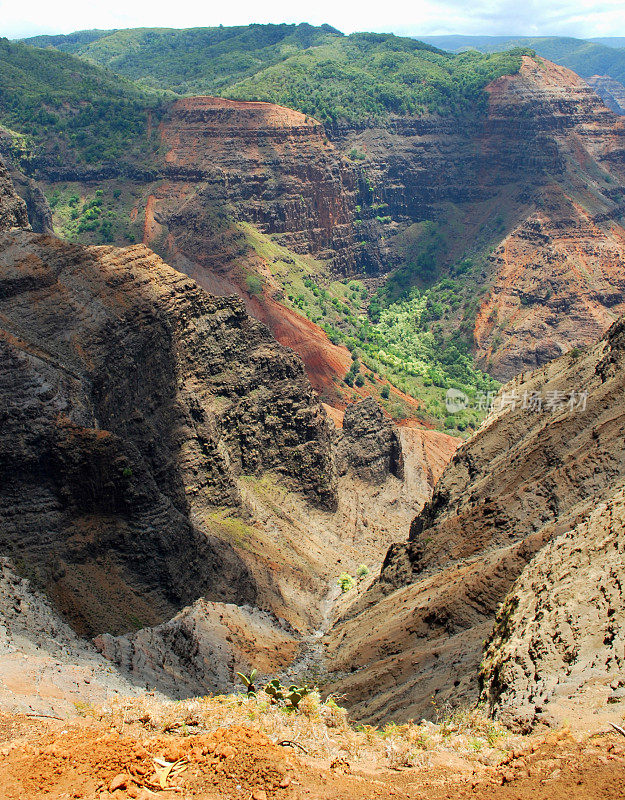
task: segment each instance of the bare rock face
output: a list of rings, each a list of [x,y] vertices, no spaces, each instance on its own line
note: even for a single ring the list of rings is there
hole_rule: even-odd
[[[603,684],[609,702],[615,702],[625,694],[617,688],[622,685],[625,666],[625,599],[623,585],[625,570],[625,493],[621,488],[612,498],[596,507],[588,517],[574,529],[551,542],[531,561],[511,590],[496,618],[495,628],[488,644],[481,670],[482,696],[493,714],[510,726],[526,731],[546,716],[560,722],[570,711],[567,706],[582,703],[583,692],[591,685]],[[610,692],[610,682],[616,683],[616,692]]]
[[[0,232],[15,228],[27,229],[29,225],[26,205],[22,199],[15,193],[14,187],[7,171],[1,160],[0,163]]]
[[[625,115],[625,87],[622,83],[607,75],[593,75],[585,80],[590,85],[599,96],[606,106],[617,114],[621,115]]]
[[[400,437],[396,426],[384,415],[378,403],[371,397],[360,402],[348,405],[344,414],[342,433],[339,438],[337,448],[338,452],[337,463],[340,474],[344,474],[349,469],[360,478],[371,483],[383,483],[390,474],[402,480],[404,473],[404,462]]]
[[[0,520],[0,546],[48,593],[68,620],[82,633],[121,632],[146,624],[157,624],[200,596],[228,601],[254,602],[256,583],[230,543],[215,538],[207,511],[218,506],[241,509],[238,476],[274,472],[286,486],[327,509],[336,506],[336,479],[328,422],[296,356],[275,343],[266,328],[248,317],[237,298],[213,298],[142,246],[124,249],[73,246],[26,230],[8,230],[0,235]],[[7,228],[26,224],[24,207],[6,183],[0,212]]]
[[[356,271],[358,245],[354,225],[353,197],[356,190],[355,174],[328,140],[320,123],[299,112],[270,103],[237,101],[211,97],[193,97],[176,101],[168,109],[160,125],[161,143],[166,152],[164,163],[158,167],[166,181],[154,189],[146,216],[147,243],[157,237],[161,224],[166,227],[175,243],[172,249],[182,252],[196,263],[210,269],[214,268],[214,253],[219,251],[219,235],[207,207],[227,203],[237,219],[252,223],[265,232],[279,235],[281,242],[297,252],[312,253],[331,262],[336,272],[349,274]],[[157,224],[152,230],[148,217],[153,214]],[[191,238],[185,227],[193,225],[194,233]]]
[[[235,671],[249,673],[254,667],[260,676],[274,676],[292,662],[299,647],[299,640],[268,614],[251,608],[210,602],[202,599],[184,609],[171,620],[153,628],[144,629],[136,633],[115,637],[105,634],[95,638],[96,647],[125,674],[140,684],[178,699],[191,696],[203,696],[210,693],[232,691],[236,680]]]
[[[501,403],[475,435],[458,449],[435,488],[432,499],[412,524],[409,543],[390,546],[379,580],[350,610],[330,634],[328,653],[332,668],[341,676],[332,688],[345,693],[356,715],[375,720],[386,718],[407,719],[432,714],[431,699],[439,706],[478,699],[478,670],[485,638],[490,634],[497,609],[533,557],[558,536],[575,528],[602,502],[607,502],[625,483],[625,406],[622,401],[625,385],[625,322],[616,322],[600,342],[583,353],[566,355],[505,385],[500,394]],[[566,617],[568,610],[553,611]],[[554,684],[546,679],[547,692]]]

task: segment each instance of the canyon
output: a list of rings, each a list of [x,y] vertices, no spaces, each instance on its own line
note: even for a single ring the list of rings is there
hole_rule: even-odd
[[[322,124],[303,112],[264,102],[200,96],[169,100],[147,116],[148,163],[104,165],[57,161],[41,150],[26,165],[3,132],[1,150],[12,170],[0,166],[0,610],[0,700],[13,712],[65,715],[86,698],[153,695],[160,702],[233,691],[237,672],[320,684],[324,696],[340,696],[354,718],[368,724],[405,723],[480,702],[494,719],[521,733],[574,721],[597,729],[625,707],[622,679],[623,439],[625,125],[578,76],[541,58],[523,54],[519,70],[487,85],[483,113],[398,115],[364,124]],[[353,336],[333,337],[297,292],[336,290],[331,303],[348,317],[367,335],[367,300],[407,269],[416,288],[454,278],[457,295],[433,321],[444,345],[468,336],[471,357],[486,372],[506,382],[484,422],[465,442],[435,429],[422,404],[359,360]],[[63,241],[49,229],[99,205],[105,193],[116,201],[114,243],[95,245],[95,228],[84,227],[85,241]],[[388,415],[399,399],[405,404],[399,426]],[[51,218],[35,178],[53,198]]]
[[[13,597],[11,569],[27,579],[32,590],[44,592],[53,608],[77,634],[95,639],[101,651],[122,664],[132,680],[175,693],[226,690],[234,680],[233,666],[249,671],[265,648],[264,674],[289,666],[309,636],[324,624],[323,602],[339,572],[379,562],[388,544],[401,538],[411,518],[424,503],[457,441],[443,433],[410,427],[396,428],[371,399],[349,407],[342,429],[329,419],[294,353],[276,343],[265,326],[248,316],[237,297],[213,297],[142,245],[122,249],[74,245],[30,231],[24,208],[2,171],[1,312],[3,349],[0,507],[2,551],[7,560],[7,598]],[[173,677],[168,666],[177,650],[183,661]],[[131,656],[147,650],[155,661],[148,671],[146,658]],[[31,635],[42,638],[36,621]]]
[[[140,240],[213,293],[239,293],[251,313],[269,326],[280,342],[294,348],[304,360],[315,388],[341,408],[352,397],[330,382],[330,374],[342,378],[350,361],[333,350],[323,330],[286,299],[293,276],[275,269],[280,257],[250,236],[249,226],[281,245],[295,266],[321,285],[353,276],[377,286],[398,266],[414,263],[427,244],[419,225],[426,219],[437,228],[438,241],[426,282],[443,278],[467,260],[474,266],[460,278],[462,305],[445,313],[442,323],[446,332],[462,331],[480,367],[502,381],[572,348],[595,341],[625,309],[619,264],[623,258],[624,121],[605,107],[587,83],[568,70],[540,58],[523,56],[519,73],[501,77],[487,87],[488,107],[485,115],[390,117],[384,125],[324,126],[304,114],[272,104],[193,96],[172,102],[149,126],[160,145],[148,172],[123,177],[111,166],[103,173],[52,164],[46,155],[33,159],[30,169],[49,191],[69,185],[88,198],[97,185],[122,193],[120,212]],[[261,289],[250,291],[250,275],[259,277]],[[312,258],[303,268],[297,254]]]

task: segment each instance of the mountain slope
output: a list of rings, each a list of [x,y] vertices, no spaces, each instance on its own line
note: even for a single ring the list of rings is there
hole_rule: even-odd
[[[38,36],[23,41],[36,47],[51,47],[80,57],[108,68],[119,74],[153,87],[167,88],[182,94],[217,94],[220,88],[286,59],[300,50],[320,46],[344,35],[329,25],[315,26],[303,23],[298,25],[292,24],[254,24],[246,26],[180,29],[146,28],[109,31],[85,31],[63,36]]]
[[[432,500],[413,522],[408,543],[390,547],[378,583],[340,619],[329,636],[329,663],[337,675],[331,690],[345,692],[357,715],[377,721],[389,715],[400,721],[432,714],[433,709],[478,699],[478,667],[499,606],[510,592],[489,657],[493,702],[511,706],[527,704],[530,694],[540,709],[538,695],[550,691],[556,680],[566,684],[565,666],[537,655],[538,669],[546,671],[535,698],[523,666],[530,663],[521,650],[517,658],[511,653],[521,636],[522,648],[532,647],[517,625],[506,627],[515,617],[517,590],[512,587],[534,556],[553,540],[553,555],[538,556],[545,562],[575,551],[575,533],[562,545],[557,537],[583,523],[598,524],[592,516],[600,503],[610,500],[625,485],[625,415],[622,401],[625,322],[617,322],[600,342],[578,357],[566,355],[507,384],[500,393],[500,406],[474,436],[458,450],[437,485]],[[555,620],[567,615],[574,630],[583,625],[584,606],[571,607],[565,599],[550,607],[550,586],[546,586],[543,609]],[[578,670],[605,687],[611,682],[611,667],[597,650],[591,677],[589,657],[580,648]],[[591,583],[587,584],[590,595],[604,555],[598,546],[596,558],[589,549]],[[529,567],[519,586],[527,586],[538,573],[538,560]],[[576,568],[574,558],[561,561],[560,576]],[[500,662],[507,665],[498,680],[495,665]],[[615,518],[615,534],[618,540],[623,533]],[[500,655],[497,642],[504,638],[504,649]],[[558,591],[558,577],[554,573],[554,593]],[[523,600],[519,614],[529,605]]]

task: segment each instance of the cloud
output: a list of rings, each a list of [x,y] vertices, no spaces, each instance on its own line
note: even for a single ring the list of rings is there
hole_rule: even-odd
[[[415,0],[411,3],[366,4],[352,0],[340,4],[332,0],[319,0],[294,13],[292,0],[271,0],[261,5],[250,0],[240,0],[221,5],[211,5],[202,0],[179,0],[175,3],[163,0],[109,0],[105,3],[92,4],[79,0],[29,0],[28,5],[0,0],[0,34],[12,38],[43,33],[65,33],[88,28],[159,27],[181,27],[246,24],[252,22],[294,22],[329,23],[343,31],[370,30],[427,35],[454,33],[491,35],[500,34],[523,35],[564,35],[581,37],[625,35],[625,18],[622,0],[606,0],[600,4],[586,0],[524,0],[476,0],[472,3],[465,0]]]

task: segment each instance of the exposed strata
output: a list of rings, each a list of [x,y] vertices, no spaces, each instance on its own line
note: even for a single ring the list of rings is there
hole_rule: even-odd
[[[360,196],[365,215],[367,204],[385,204],[392,221],[383,226],[386,261],[396,264],[403,239],[391,236],[422,219],[437,221],[446,244],[440,255],[440,264],[493,248],[493,253],[475,279],[486,288],[475,323],[475,352],[480,366],[503,381],[581,344],[593,343],[625,310],[621,267],[625,260],[625,233],[621,221],[625,191],[625,123],[602,104],[593,90],[572,72],[547,61],[525,57],[519,74],[501,77],[487,87],[489,102],[486,116],[469,118],[398,118],[385,127],[341,132],[341,148],[355,147],[367,155],[365,166],[372,188]]]
[[[524,369],[533,368],[576,346],[593,342],[625,311],[625,300],[622,265],[625,261],[625,231],[621,224],[625,171],[625,124],[604,106],[585,82],[569,71],[545,61],[525,59],[520,76],[502,78],[491,85],[487,154],[504,168],[514,170],[525,169],[537,184],[532,192],[534,208],[512,231],[489,258],[490,284],[475,323],[476,354],[481,366],[500,379],[508,379]],[[503,140],[509,137],[511,119],[518,145],[506,147]]]
[[[29,225],[26,204],[20,197],[16,195],[12,182],[1,160],[0,161],[0,233],[15,228],[24,229],[28,229]]]
[[[249,222],[298,252],[313,254],[330,265],[328,275],[385,274],[411,255],[404,252],[416,222],[434,220],[446,242],[439,257],[441,269],[468,253],[473,256],[496,250],[474,279],[486,288],[474,326],[475,352],[481,366],[503,380],[581,343],[592,343],[624,309],[619,267],[625,257],[621,210],[625,189],[624,122],[603,105],[594,91],[572,72],[547,61],[525,57],[519,74],[500,78],[487,87],[488,113],[391,118],[385,126],[324,130],[318,122],[298,112],[268,103],[251,103],[206,97],[186,98],[166,107],[158,132],[162,147],[150,168],[125,177],[114,172],[88,180],[118,179],[137,196],[132,212],[143,241],[214,294],[236,292],[245,297],[249,311],[267,323],[285,345],[293,346],[304,359],[317,389],[329,392],[327,376],[340,362],[318,328],[308,343],[297,313],[282,306],[276,292],[266,292],[251,300],[244,289],[247,271],[266,271],[236,223]],[[41,177],[49,181],[86,179],[86,175],[58,173],[58,166],[41,159],[34,162]],[[365,156],[364,160],[348,158],[354,148]]]
[[[192,521],[193,507],[227,506],[242,509],[237,477],[273,471],[288,486],[327,508],[336,506],[336,478],[327,419],[304,374],[300,360],[274,342],[266,328],[248,317],[238,299],[209,297],[192,280],[170,268],[144,246],[124,249],[78,247],[25,231],[7,231],[0,242],[0,285],[3,412],[0,499],[3,552],[17,556],[80,630],[96,632],[161,621],[198,596],[253,602],[257,592],[247,568],[228,543],[215,538],[209,522],[200,531]]]
[[[185,254],[209,269],[216,249],[209,243],[213,235],[205,210],[201,212],[192,237],[180,228],[180,211],[199,196],[221,199],[234,210],[234,217],[255,224],[263,232],[279,235],[282,242],[295,251],[312,253],[331,262],[336,273],[355,273],[357,266],[357,244],[353,225],[355,182],[353,173],[327,138],[322,126],[315,120],[296,111],[268,103],[235,101],[211,97],[193,97],[177,101],[169,107],[160,125],[161,144],[165,151],[163,172],[169,183],[155,191],[155,213],[175,241],[183,237]]]
[[[366,406],[375,484],[350,473],[337,477],[335,461],[337,437],[295,354],[277,344],[264,326],[248,316],[238,298],[212,297],[185,275],[170,268],[143,245],[127,248],[75,246],[13,226],[17,220],[26,225],[23,202],[17,200],[3,171],[7,200],[0,207],[11,228],[0,235],[0,395],[2,399],[0,446],[0,548],[79,634],[104,635],[99,646],[132,678],[177,695],[232,685],[234,667],[260,662],[270,674],[293,660],[303,637],[325,624],[324,597],[334,589],[338,573],[366,561],[373,569],[431,493],[432,485],[458,441],[442,433],[406,428],[398,434],[404,444],[403,473],[399,469],[401,449],[397,433],[376,407]]]
[[[359,599],[330,634],[328,651],[331,667],[338,676],[331,690],[346,693],[355,714],[372,720],[417,718],[433,714],[432,701],[439,708],[478,698],[478,671],[484,640],[489,636],[497,609],[532,558],[549,542],[584,521],[600,502],[607,501],[625,483],[625,408],[622,402],[625,322],[617,322],[597,345],[580,355],[566,355],[529,374],[521,375],[504,387],[501,396],[509,399],[456,453],[436,487],[432,499],[412,524],[409,543],[390,546],[378,583]],[[543,397],[546,410],[523,408],[523,395]],[[584,405],[578,393],[589,392]],[[549,410],[549,398],[555,398],[555,408]]]

